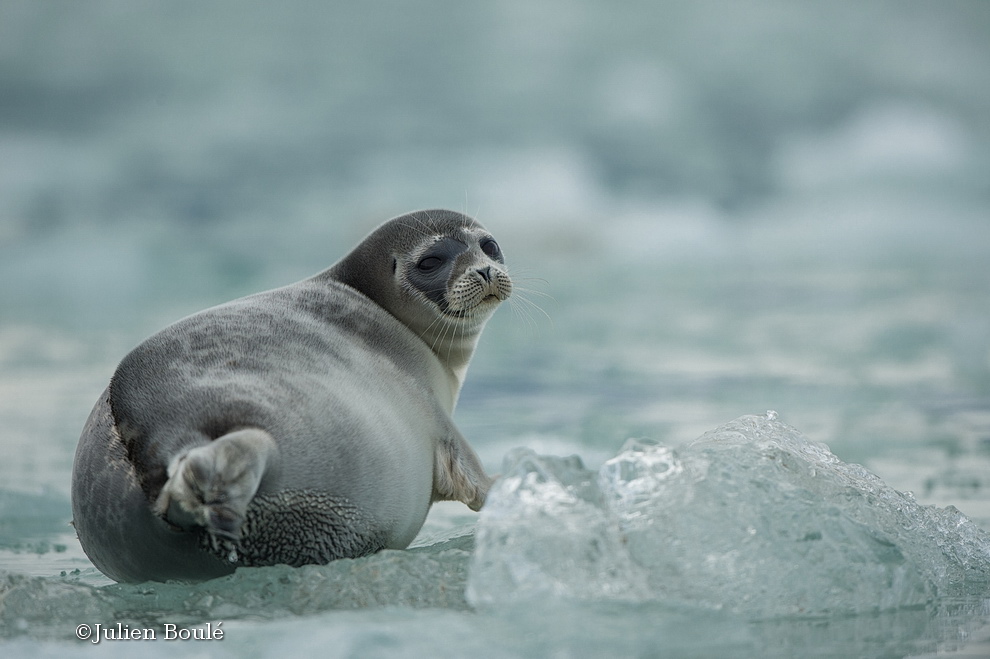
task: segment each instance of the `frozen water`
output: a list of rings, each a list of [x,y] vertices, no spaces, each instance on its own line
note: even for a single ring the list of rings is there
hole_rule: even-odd
[[[506,457],[503,479],[495,486],[481,515],[467,592],[471,603],[481,606],[536,598],[559,597],[583,600],[653,600],[724,609],[753,618],[855,614],[923,606],[935,598],[985,590],[990,576],[990,536],[955,509],[919,505],[911,496],[895,491],[862,466],[841,462],[824,444],[814,443],[770,414],[739,418],[676,450],[647,440],[631,440],[595,473],[584,468],[578,459],[547,458],[522,449]]]
[[[231,576],[197,584],[115,585],[96,588],[68,575],[59,580],[0,573],[0,636],[26,634],[38,638],[65,636],[65,620],[130,622],[134,626],[143,623],[186,622],[191,625],[208,619],[231,620],[243,618],[275,619],[296,615],[310,615],[330,610],[391,606],[465,609],[464,589],[472,540],[469,536],[430,546],[429,550],[387,551],[362,559],[337,561],[325,566],[308,566],[296,569],[285,566],[239,570]]]
[[[226,657],[248,648],[262,657],[293,649],[305,654],[326,645],[331,656],[406,656],[408,652],[434,656],[544,656],[555,649],[577,656],[650,653],[660,646],[683,656],[789,656],[793,648],[816,647],[824,619],[835,657],[868,646],[878,624],[942,637],[950,632],[931,629],[952,619],[951,602],[967,602],[962,624],[973,616],[972,603],[985,595],[990,571],[990,539],[958,511],[919,505],[860,466],[843,463],[826,448],[769,415],[739,418],[678,449],[645,440],[630,440],[597,470],[586,469],[579,458],[541,456],[522,448],[510,452],[473,536],[462,527],[429,544],[324,566],[251,568],[201,584],[92,585],[92,569],[55,577],[34,577],[10,572],[0,573],[0,634],[15,657],[30,647],[17,638],[47,641],[36,656],[64,656],[82,647],[64,645],[76,624],[122,624],[134,629],[160,629],[166,623],[189,627],[220,621],[232,640],[221,649]],[[58,497],[6,496],[7,507],[39,515],[43,527],[58,518]],[[152,657],[161,648],[143,648]]]
[[[517,449],[507,456],[503,477],[490,492],[477,534],[478,548],[473,559],[467,595],[474,605],[540,596],[591,599],[626,596],[633,587],[628,576],[627,556],[621,550],[618,537],[601,507],[595,473],[585,469],[580,459],[539,456],[527,449]]]

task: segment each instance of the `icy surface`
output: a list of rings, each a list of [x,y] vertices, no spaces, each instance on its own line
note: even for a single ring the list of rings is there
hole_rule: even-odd
[[[507,456],[502,480],[495,486],[481,515],[467,591],[468,600],[478,606],[540,598],[677,602],[727,610],[760,619],[780,616],[858,614],[925,605],[935,598],[985,590],[990,572],[990,537],[955,509],[919,505],[911,496],[895,491],[862,466],[841,462],[824,444],[814,443],[770,414],[738,418],[677,450],[645,440],[631,440],[596,472],[585,469],[579,459],[546,457],[521,449]]]
[[[225,643],[207,648],[214,656],[282,656],[286,655],[367,656],[644,656],[663,648],[673,656],[790,657],[828,646],[827,656],[855,656],[863,647],[882,648],[899,657],[917,648],[914,638],[958,639],[985,613],[990,545],[987,535],[955,510],[921,506],[857,465],[847,464],[770,415],[738,419],[679,449],[633,439],[597,470],[585,469],[580,459],[539,456],[527,449],[513,450],[472,535],[470,525],[434,531],[434,540],[406,551],[390,551],[324,566],[251,568],[201,584],[94,585],[93,568],[42,578],[0,570],[0,640],[5,656],[75,656],[88,646],[72,635],[79,624],[161,630],[166,623],[188,628],[223,623]],[[7,498],[39,512],[56,501]],[[155,657],[169,649],[168,643],[142,646],[142,654]],[[131,647],[105,641],[104,651],[124,655]]]
[[[240,618],[271,619],[314,614],[329,610],[403,606],[415,608],[466,608],[464,589],[472,540],[470,535],[432,546],[428,550],[386,551],[362,559],[340,560],[324,566],[252,568],[239,570],[231,576],[196,584],[174,583],[96,587],[68,578],[59,580],[0,573],[0,637],[24,634],[36,637],[65,637],[65,620],[84,622],[121,621],[135,626],[185,622],[191,625],[209,619],[231,620]]]

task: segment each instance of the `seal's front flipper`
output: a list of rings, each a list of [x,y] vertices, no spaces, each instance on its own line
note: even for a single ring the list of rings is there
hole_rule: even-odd
[[[484,505],[489,487],[494,480],[486,474],[478,457],[462,435],[454,431],[453,435],[438,443],[435,454],[433,501],[455,500],[463,502],[476,512]]]
[[[226,434],[205,445],[187,450],[175,456],[168,467],[168,478],[154,506],[155,512],[172,524],[182,528],[203,527],[213,538],[225,544],[237,545],[248,506],[257,491],[262,479],[278,463],[278,450],[272,437],[265,431],[255,428],[248,428]]]

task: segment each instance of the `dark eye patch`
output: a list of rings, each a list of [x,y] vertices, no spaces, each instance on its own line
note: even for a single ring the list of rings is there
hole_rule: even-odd
[[[407,275],[408,281],[430,299],[440,306],[444,305],[447,283],[453,266],[458,256],[468,250],[466,244],[450,237],[444,237],[433,244],[422,254],[414,267],[409,268]]]

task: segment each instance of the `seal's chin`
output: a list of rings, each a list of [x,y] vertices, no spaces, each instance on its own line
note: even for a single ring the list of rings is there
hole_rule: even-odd
[[[441,305],[440,312],[447,317],[461,319],[473,319],[486,317],[493,313],[495,308],[504,300],[495,293],[491,293],[477,300],[471,306],[454,309],[448,304]]]
[[[448,318],[463,319],[475,319],[481,317],[486,317],[492,313],[498,301],[496,297],[490,301],[483,300],[473,307],[465,309],[454,310],[449,308],[441,310],[442,314]]]

